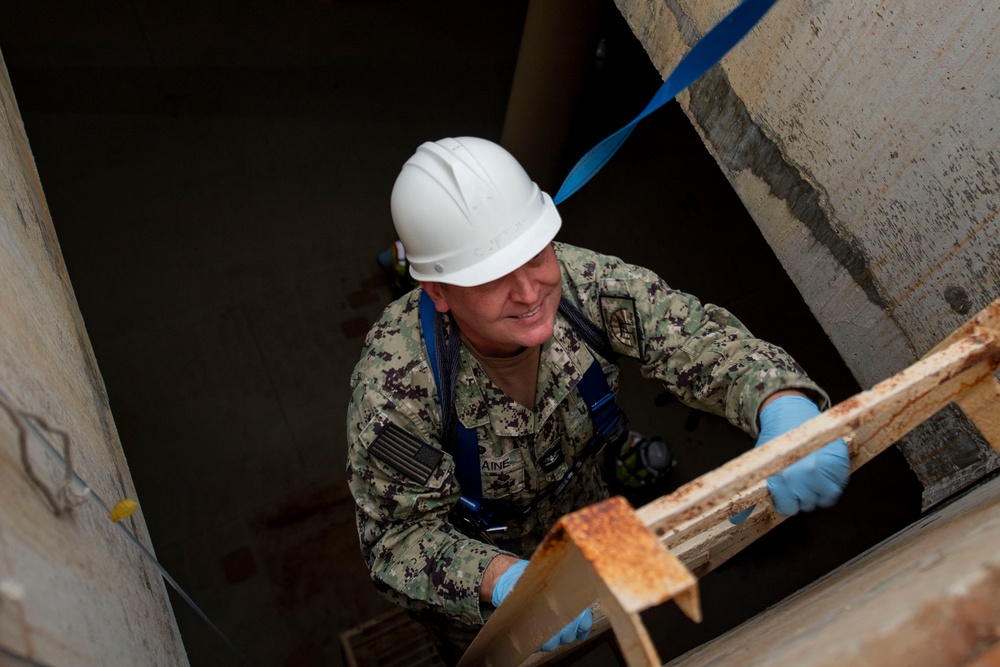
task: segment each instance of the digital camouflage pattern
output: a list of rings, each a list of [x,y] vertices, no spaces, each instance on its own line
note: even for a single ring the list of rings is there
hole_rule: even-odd
[[[503,551],[526,559],[559,516],[607,497],[596,458],[588,462],[562,495],[544,499],[526,519],[508,532],[504,550],[466,537],[449,525],[448,515],[460,496],[453,459],[447,454],[429,459],[438,462],[425,481],[371,453],[369,449],[390,422],[423,442],[440,449],[441,409],[418,318],[419,288],[389,305],[367,336],[365,348],[352,376],[353,395],[347,414],[348,482],[355,499],[361,550],[379,592],[423,618],[435,617],[452,624],[481,625],[490,611],[479,603],[478,589],[489,560]],[[723,416],[754,438],[757,433],[757,412],[762,401],[777,390],[797,388],[817,398],[824,410],[830,401],[784,350],[753,337],[730,312],[671,289],[654,273],[612,257],[560,243],[552,243],[562,270],[563,292],[590,319],[607,330],[616,351],[639,358],[643,376],[658,379],[686,405]],[[562,478],[594,433],[586,405],[575,387],[595,357],[560,314],[552,337],[541,349],[534,413],[500,392],[467,349],[461,350],[455,402],[461,423],[477,431],[481,455],[483,498],[507,500],[523,507]],[[617,390],[618,366],[601,359],[611,390]]]

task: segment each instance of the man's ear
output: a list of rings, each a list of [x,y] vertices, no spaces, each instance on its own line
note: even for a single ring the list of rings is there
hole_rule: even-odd
[[[442,313],[447,313],[450,309],[441,283],[435,282],[426,282],[420,281],[421,287],[428,295],[434,303],[436,311]]]

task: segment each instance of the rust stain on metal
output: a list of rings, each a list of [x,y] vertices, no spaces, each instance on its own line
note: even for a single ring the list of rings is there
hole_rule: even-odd
[[[695,490],[704,486],[704,482],[699,478],[683,486],[675,492],[674,496],[682,498],[685,495],[689,495]]]
[[[686,484],[669,494],[651,502],[643,507],[641,511],[653,514],[660,514],[659,508],[683,504],[691,496],[702,489],[705,485],[705,480],[700,477]],[[693,508],[682,512],[671,512],[668,520],[661,520],[656,523],[655,528],[656,535],[663,536],[672,528],[692,517],[712,508],[719,503],[710,500],[706,503],[700,504]]]
[[[1000,366],[1000,342],[992,332],[981,328],[975,328],[963,339],[954,343],[980,347],[975,352],[965,355],[954,365],[946,369],[942,369],[929,376],[937,378],[935,387],[982,363],[992,373]],[[884,396],[892,393],[905,383],[905,378],[898,374],[881,382],[870,390],[871,394]],[[836,417],[846,418],[852,411],[864,408],[859,396],[850,398],[831,408],[830,413]],[[904,407],[896,411],[896,415],[885,424],[874,431],[876,434],[893,423],[897,417],[933,390],[932,388],[906,403]],[[865,419],[860,416],[848,422],[847,426],[853,430],[859,429]]]
[[[590,506],[564,517],[560,523],[564,526],[566,531],[577,544],[595,544],[606,539],[617,531],[629,529],[629,524],[634,522],[630,516],[632,512],[630,504],[623,497],[617,496]]]
[[[705,486],[705,481],[700,477],[682,486],[667,496],[671,501],[682,502],[694,494]]]
[[[587,560],[612,591],[650,600],[650,604],[667,599],[671,595],[694,584],[693,576],[662,547],[654,535],[639,521],[630,505],[624,498],[616,497],[567,516],[562,521],[567,533]]]
[[[532,559],[536,559],[543,560],[551,556],[556,552],[562,550],[569,541],[564,524],[568,517],[563,517],[550,531],[542,542],[538,547]]]
[[[912,409],[919,405],[930,393],[949,380],[959,374],[954,372],[937,384],[909,400],[895,411],[891,418],[887,419],[879,426],[866,435],[870,441],[888,429],[893,429],[899,432],[894,435],[897,440],[911,430],[916,424],[900,424],[901,419]],[[971,388],[988,378],[994,373],[1000,360],[990,360],[983,365],[981,374],[967,382],[958,383],[954,388],[945,395],[937,399],[942,405],[954,402]],[[917,422],[924,421],[921,417]]]
[[[833,417],[840,418],[844,418],[852,412],[858,410],[862,407],[859,399],[855,396],[844,401],[831,408],[829,412]],[[847,425],[853,432],[861,426],[862,421],[860,416],[848,420]]]
[[[973,354],[969,355],[962,359],[961,369],[964,370],[985,361],[995,360],[1000,353],[997,343],[997,337],[991,333],[980,329],[969,336],[966,340],[976,345],[982,346],[982,349]]]
[[[831,408],[830,412],[835,415],[838,416],[845,414],[860,407],[860,401],[856,396],[847,399]]]

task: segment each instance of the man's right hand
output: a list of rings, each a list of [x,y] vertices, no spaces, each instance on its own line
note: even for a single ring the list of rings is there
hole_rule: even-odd
[[[560,645],[569,644],[575,641],[584,641],[588,636],[593,624],[593,613],[588,607],[575,619],[568,624],[556,635],[550,639],[539,649],[543,652],[555,651]],[[512,564],[497,578],[492,590],[491,603],[498,608],[510,592],[529,563],[525,560],[518,560]]]

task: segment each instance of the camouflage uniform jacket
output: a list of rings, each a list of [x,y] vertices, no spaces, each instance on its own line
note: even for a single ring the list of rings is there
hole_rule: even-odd
[[[489,608],[482,608],[477,594],[485,568],[493,557],[506,551],[527,558],[559,516],[607,497],[597,461],[591,459],[561,495],[544,499],[523,521],[508,532],[505,550],[465,537],[448,523],[448,515],[460,495],[452,456],[442,453],[440,405],[418,319],[419,288],[392,303],[369,332],[364,350],[352,376],[353,392],[347,415],[348,482],[354,496],[361,549],[377,589],[391,600],[415,612],[436,612],[468,624],[482,624]],[[759,405],[769,394],[788,387],[804,390],[828,402],[825,395],[783,350],[753,337],[730,312],[671,289],[654,273],[614,258],[564,244],[553,243],[562,271],[562,291],[592,321],[605,328],[616,351],[639,359],[643,376],[658,379],[686,405],[720,415],[755,437]],[[558,482],[593,434],[592,423],[576,385],[596,357],[560,314],[552,338],[541,347],[534,413],[513,401],[495,386],[472,355],[462,348],[454,401],[462,424],[477,431],[484,499],[505,499],[525,508],[548,487]],[[391,423],[424,443],[402,464],[380,450],[377,439]],[[601,359],[611,389],[617,389],[618,367]]]

